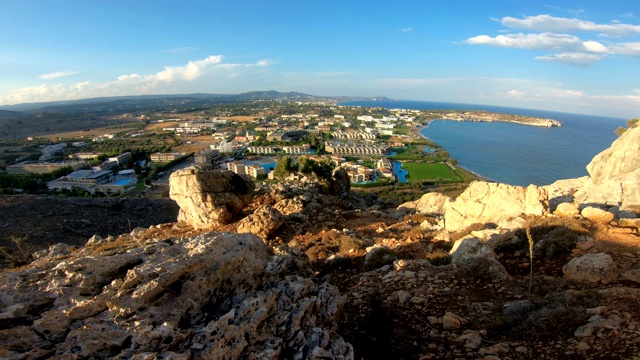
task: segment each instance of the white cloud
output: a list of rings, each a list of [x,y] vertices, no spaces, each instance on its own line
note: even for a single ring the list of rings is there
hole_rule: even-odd
[[[183,66],[170,66],[164,67],[164,70],[148,77],[147,80],[156,80],[169,82],[177,80],[182,80],[191,81],[202,75],[202,72],[210,66],[221,63],[222,59],[222,55],[213,55],[201,60],[193,61],[189,61],[187,65]]]
[[[557,62],[573,65],[584,66],[588,66],[593,64],[604,58],[605,55],[599,54],[592,54],[573,52],[569,52],[565,53],[561,53],[541,56],[536,56],[535,59],[538,60]]]
[[[636,57],[640,57],[640,42],[630,42],[628,43],[621,43],[616,45],[612,47],[612,51],[617,54],[621,54],[628,55]]]
[[[505,97],[513,99],[523,99],[525,95],[525,94],[523,91],[517,90],[514,89],[509,91],[504,94],[505,96]]]
[[[518,34],[499,35],[494,38],[487,35],[480,35],[467,39],[466,43],[474,45],[476,44],[489,45],[503,47],[536,50],[567,51],[579,51],[605,53],[608,51],[607,47],[600,43],[595,41],[588,41],[584,42],[579,38],[575,36],[563,34],[546,33],[534,34],[524,34],[520,33]]]
[[[407,27],[407,28],[400,29],[400,31],[404,33],[408,33],[412,31],[413,29],[411,27]]]
[[[547,15],[539,15],[535,16],[531,16],[520,19],[512,17],[505,17],[500,21],[503,25],[511,28],[522,29],[545,32],[560,32],[564,33],[568,32],[583,31],[599,32],[604,34],[621,36],[628,35],[640,35],[640,26],[621,23],[611,24],[598,24],[590,21],[586,21],[574,18],[564,18]]]
[[[242,64],[224,63],[221,55],[213,55],[204,59],[191,61],[181,66],[166,66],[160,71],[147,75],[136,74],[122,75],[111,81],[96,83],[85,81],[72,84],[62,84],[50,85],[46,84],[18,89],[0,96],[0,104],[14,104],[19,103],[77,99],[104,96],[131,95],[148,93],[152,90],[156,93],[181,93],[190,88],[182,85],[195,82],[206,77],[207,81],[200,84],[202,86],[209,86],[220,83],[227,79],[240,77],[251,69],[265,69],[270,63],[266,60],[261,60],[254,63]],[[65,76],[58,73],[52,73],[45,79],[53,79]]]
[[[553,92],[558,96],[567,97],[578,97],[585,96],[585,94],[583,91],[575,90],[557,90]]]
[[[78,72],[68,71],[57,71],[59,72],[54,72],[46,74],[39,76],[40,79],[47,80],[51,80],[59,78],[73,75],[78,74]]]

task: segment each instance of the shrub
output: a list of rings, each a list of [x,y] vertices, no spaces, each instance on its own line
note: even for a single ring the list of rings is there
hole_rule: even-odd
[[[451,256],[449,253],[442,250],[437,250],[427,255],[426,258],[432,265],[437,266],[447,265],[451,263]]]
[[[34,259],[32,255],[35,250],[31,244],[29,244],[29,240],[28,236],[21,237],[11,236],[10,240],[14,244],[14,248],[0,247],[0,255],[4,261],[9,263],[11,267],[17,267],[25,265],[29,263]]]

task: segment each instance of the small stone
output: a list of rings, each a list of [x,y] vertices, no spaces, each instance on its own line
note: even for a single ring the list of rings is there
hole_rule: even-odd
[[[576,347],[576,351],[577,350],[581,352],[585,352],[592,348],[586,342],[582,341],[581,342],[580,341]]]
[[[590,241],[579,242],[576,244],[576,248],[583,251],[586,251],[592,248],[595,244],[593,241],[589,240]]]
[[[574,332],[574,336],[580,338],[593,336],[592,335],[595,329],[595,324],[594,326],[592,322],[588,324],[584,325],[577,328]]]
[[[448,330],[455,329],[459,329],[463,324],[464,322],[465,324],[469,321],[467,321],[461,317],[451,312],[446,312],[442,319],[443,327],[443,329]]]

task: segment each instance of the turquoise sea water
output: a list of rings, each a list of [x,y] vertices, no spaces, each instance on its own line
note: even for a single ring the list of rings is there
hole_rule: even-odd
[[[588,175],[585,167],[596,154],[609,147],[617,137],[614,132],[617,127],[625,125],[627,120],[614,118],[526,109],[464,104],[410,101],[356,101],[343,103],[339,105],[364,106],[426,110],[444,109],[461,110],[479,110],[556,119],[563,123],[563,127],[545,128],[501,122],[485,123],[436,120],[431,122],[429,126],[421,130],[421,134],[439,144],[458,160],[460,165],[486,178],[514,185],[526,186],[530,184],[545,185],[560,179],[573,178]]]

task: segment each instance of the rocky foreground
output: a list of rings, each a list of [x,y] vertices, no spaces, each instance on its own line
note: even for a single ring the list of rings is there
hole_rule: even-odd
[[[306,179],[296,184],[255,185],[247,178],[227,172],[188,168],[171,176],[171,197],[180,205],[179,222],[135,229],[130,233],[108,238],[92,237],[82,249],[59,244],[36,253],[32,264],[0,274],[0,357],[10,359],[82,359],[97,358],[144,359],[433,359],[640,359],[640,162],[640,128],[629,130],[588,166],[590,177],[562,181],[544,187],[475,182],[455,200],[434,192],[393,209],[377,198],[355,196],[341,170],[330,185]]]

